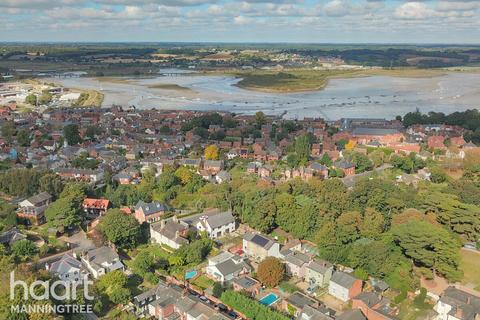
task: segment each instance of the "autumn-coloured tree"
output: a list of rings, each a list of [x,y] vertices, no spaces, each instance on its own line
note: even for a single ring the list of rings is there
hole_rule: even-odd
[[[352,140],[349,140],[347,144],[346,143],[345,148],[347,151],[351,151],[355,148],[356,144],[356,141]]]
[[[285,274],[285,267],[283,263],[278,259],[274,257],[268,257],[259,264],[257,272],[257,276],[261,283],[268,287],[274,287],[278,285],[284,278]]]
[[[218,160],[219,154],[219,150],[217,146],[215,145],[211,145],[205,148],[205,153],[204,153],[206,161],[207,160]]]

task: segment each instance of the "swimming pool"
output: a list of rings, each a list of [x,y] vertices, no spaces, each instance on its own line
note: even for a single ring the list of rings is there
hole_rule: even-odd
[[[185,280],[188,280],[193,278],[197,275],[197,271],[193,270],[194,271],[189,271],[185,273]]]
[[[279,298],[276,294],[272,293],[270,293],[259,300],[260,303],[264,305],[269,306],[275,303]]]

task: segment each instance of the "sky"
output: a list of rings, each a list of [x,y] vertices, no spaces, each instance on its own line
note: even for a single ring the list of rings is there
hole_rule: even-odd
[[[425,0],[421,1],[389,0],[244,0],[240,1],[226,0],[0,0],[0,41],[111,42],[284,42],[311,43],[429,43],[480,44],[480,0]]]

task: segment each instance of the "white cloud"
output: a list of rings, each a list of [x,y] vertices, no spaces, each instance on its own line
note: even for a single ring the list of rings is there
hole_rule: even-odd
[[[349,14],[350,10],[350,6],[346,1],[342,0],[332,0],[325,5],[323,9],[325,13],[327,16],[336,17],[341,17],[346,15]]]
[[[420,2],[408,2],[396,8],[394,15],[395,17],[400,19],[415,20],[421,20],[429,18],[435,16],[435,11],[429,7],[426,3]]]

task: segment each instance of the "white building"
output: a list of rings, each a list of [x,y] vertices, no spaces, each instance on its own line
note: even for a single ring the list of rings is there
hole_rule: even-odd
[[[235,231],[236,227],[235,219],[233,216],[231,211],[227,211],[225,212],[205,215],[200,217],[195,227],[196,227],[198,231],[207,233],[209,237],[213,239],[224,236]]]
[[[206,273],[217,281],[222,283],[230,281],[242,274],[244,274],[251,271],[251,267],[240,257],[232,254],[228,252],[223,252],[218,255],[214,257],[209,258],[208,262],[208,266],[206,268]]]
[[[61,280],[68,283],[73,283],[78,284],[82,282],[84,278],[88,273],[83,266],[82,263],[73,256],[69,254],[64,254],[59,260],[54,262],[50,265],[47,264],[45,267],[51,274],[57,276]]]
[[[356,278],[349,274],[342,272],[337,272],[333,273],[329,283],[328,293],[338,299],[345,302],[349,301],[353,297],[361,293],[363,284],[362,280]]]
[[[90,250],[85,255],[81,257],[81,260],[92,275],[96,279],[101,276],[107,273],[115,270],[119,270],[124,271],[125,267],[120,260],[118,255],[111,247],[102,246],[102,247]]]

